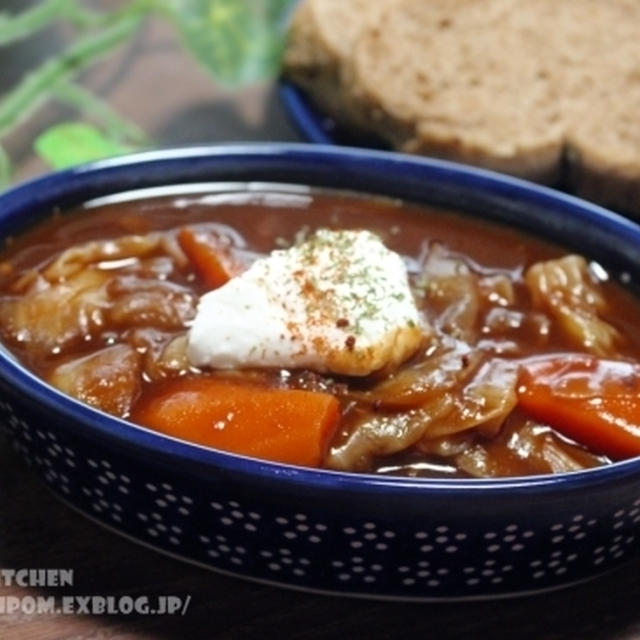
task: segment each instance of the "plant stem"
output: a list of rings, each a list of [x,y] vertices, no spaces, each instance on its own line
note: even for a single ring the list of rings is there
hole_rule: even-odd
[[[12,172],[10,159],[4,148],[0,144],[0,190],[4,189],[10,184],[11,174]]]
[[[47,61],[34,71],[25,76],[21,82],[6,96],[0,105],[0,137],[4,135],[12,128],[27,118],[48,96],[53,86],[90,64],[97,58],[131,36],[140,25],[142,18],[142,11],[124,13],[120,20],[101,32],[89,35],[72,45],[60,55]]]
[[[23,39],[33,34],[51,22],[60,15],[65,13],[69,5],[69,0],[44,0],[37,5],[17,15],[12,15],[4,13],[0,14],[0,46],[6,45]]]
[[[53,94],[57,99],[73,106],[80,111],[90,114],[103,123],[110,137],[120,143],[129,141],[140,145],[148,143],[146,135],[142,129],[135,124],[123,118],[112,108],[94,94],[75,83],[64,79],[53,87]]]
[[[122,14],[122,10],[114,12],[100,13],[79,5],[78,0],[41,0],[41,2],[32,8],[17,14],[0,13],[0,46],[4,46],[29,37],[56,20],[66,20],[76,27],[82,29],[103,27],[113,21],[113,17]]]
[[[67,0],[67,8],[64,14],[60,17],[66,19],[74,26],[81,29],[92,28],[98,28],[107,25],[112,18],[114,12],[104,13],[100,13],[84,7],[79,4],[77,0]]]

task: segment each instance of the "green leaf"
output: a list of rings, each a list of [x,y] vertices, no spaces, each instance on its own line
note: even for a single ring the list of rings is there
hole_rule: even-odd
[[[89,124],[78,122],[71,122],[56,125],[48,129],[35,140],[34,147],[39,156],[54,169],[62,169],[85,162],[96,160],[128,152],[130,148],[113,141],[106,137],[96,128]]]
[[[274,78],[278,73],[283,44],[283,18],[292,0],[165,0],[172,16],[182,34],[186,46],[196,57],[220,82],[231,85]]]
[[[267,19],[278,29],[283,31],[286,25],[286,22],[294,7],[300,0],[266,0],[266,11]]]

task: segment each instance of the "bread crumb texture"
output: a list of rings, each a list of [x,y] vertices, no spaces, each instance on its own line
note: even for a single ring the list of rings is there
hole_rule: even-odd
[[[602,204],[640,215],[640,2],[635,0],[338,0],[303,0],[292,18],[284,60],[284,75],[307,91],[313,101],[345,130],[373,136],[395,149],[461,161],[545,183],[560,184]]]

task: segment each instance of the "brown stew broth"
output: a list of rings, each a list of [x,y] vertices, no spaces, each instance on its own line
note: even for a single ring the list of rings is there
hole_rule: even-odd
[[[0,306],[15,295],[11,288],[19,275],[42,267],[71,246],[129,235],[174,230],[186,225],[215,223],[223,233],[227,229],[236,253],[247,263],[276,248],[292,244],[303,228],[368,229],[379,235],[387,247],[405,257],[413,283],[419,288],[421,272],[430,252],[444,250],[447,258],[459,260],[476,275],[487,280],[506,277],[513,286],[514,301],[494,307],[514,312],[521,319],[530,314],[535,321],[522,321],[515,330],[510,324],[513,318],[496,319],[503,311],[492,313],[491,296],[481,301],[474,330],[478,341],[516,342],[517,356],[497,351],[505,359],[577,349],[554,325],[542,340],[537,315],[522,277],[529,265],[567,255],[568,251],[505,226],[461,214],[388,200],[330,191],[290,192],[275,187],[264,192],[189,193],[102,204],[55,215],[7,242],[0,261]],[[412,446],[387,456],[372,455],[349,470],[384,473],[433,476],[466,476],[469,472],[457,463],[460,448],[482,444],[483,467],[489,475],[522,475],[549,472],[543,465],[508,446],[525,432],[539,443],[549,440],[585,468],[607,462],[605,458],[588,452],[540,424],[532,424],[532,420],[516,408],[496,433],[475,432],[457,436],[437,447]],[[331,445],[335,448],[344,444],[364,416],[380,410],[375,403],[358,402],[358,394],[365,394],[381,383],[381,376],[350,380],[304,372],[292,372],[289,384],[306,388],[323,388],[337,393],[345,415]],[[37,353],[28,344],[11,338],[3,328],[5,342],[23,363],[46,380],[59,364],[130,338],[130,326],[109,327],[61,352]],[[613,275],[601,284],[608,307],[602,318],[625,336],[625,359],[640,361],[639,301],[615,283]],[[206,290],[188,268],[169,270],[168,280],[193,292],[196,298]],[[424,312],[429,322],[439,323],[438,295],[424,303]],[[281,371],[245,373],[276,385],[283,385]],[[139,392],[143,398],[153,393],[157,382],[144,375]],[[424,349],[402,367],[409,368],[429,358]],[[173,327],[161,332],[167,341],[186,329]],[[206,372],[197,375],[218,375]]]

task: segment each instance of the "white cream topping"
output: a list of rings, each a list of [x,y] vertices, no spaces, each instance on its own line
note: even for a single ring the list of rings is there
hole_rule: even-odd
[[[388,365],[396,365],[412,355],[424,339],[424,329],[408,281],[407,271],[401,256],[385,247],[379,238],[369,231],[336,231],[321,229],[302,243],[287,250],[278,250],[257,261],[244,273],[202,297],[188,337],[188,357],[191,363],[199,367],[228,368],[266,367],[303,368],[349,375],[366,375]]]

